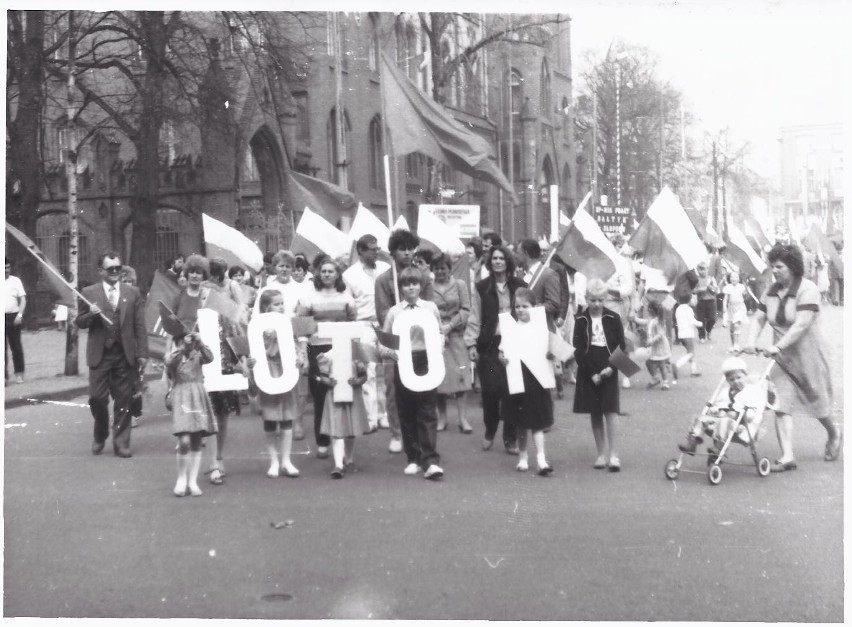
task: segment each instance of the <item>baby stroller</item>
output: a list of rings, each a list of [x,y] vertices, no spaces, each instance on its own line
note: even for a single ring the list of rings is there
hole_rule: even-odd
[[[676,480],[680,472],[704,472],[682,468],[685,455],[707,456],[707,478],[712,485],[719,485],[723,475],[721,465],[723,461],[732,465],[747,466],[751,463],[729,461],[727,454],[731,446],[735,444],[747,447],[759,475],[764,478],[770,474],[770,459],[759,456],[756,445],[765,430],[762,426],[763,417],[767,409],[772,409],[775,398],[768,378],[774,364],[773,360],[762,375],[759,385],[760,393],[753,395],[754,402],[740,408],[733,417],[721,417],[714,419],[711,410],[726,381],[724,376],[710,399],[705,405],[699,417],[704,433],[712,439],[712,446],[704,453],[681,453],[678,457],[667,462],[664,471],[667,479]],[[750,421],[746,419],[749,409],[754,411],[754,416]]]

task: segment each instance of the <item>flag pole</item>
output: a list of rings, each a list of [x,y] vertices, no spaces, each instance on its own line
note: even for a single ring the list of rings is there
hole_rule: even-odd
[[[19,240],[19,241],[28,252],[34,256],[37,261],[63,284],[77,297],[85,303],[91,308],[94,304],[87,299],[75,288],[66,280],[61,275],[57,270],[43,260],[33,249]],[[100,315],[107,324],[112,325],[112,322],[105,314],[101,313]],[[16,235],[9,229],[13,228],[7,223],[7,230],[10,230],[11,234]]]
[[[390,157],[392,150],[389,128],[387,121],[387,113],[385,99],[386,82],[386,77],[384,69],[385,59],[384,54],[380,53],[378,61],[380,72],[381,104],[383,139],[383,144],[386,151],[383,157],[384,178],[386,195],[388,222],[388,229],[393,229],[392,189],[391,178]]]

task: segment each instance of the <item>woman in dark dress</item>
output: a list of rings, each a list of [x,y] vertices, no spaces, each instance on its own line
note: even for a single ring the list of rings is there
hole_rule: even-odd
[[[598,278],[588,281],[586,293],[587,308],[576,316],[573,340],[577,365],[577,381],[573,409],[575,413],[591,413],[592,428],[598,455],[593,467],[600,469],[608,467],[611,472],[617,472],[622,468],[616,451],[617,435],[617,418],[620,410],[618,381],[615,368],[609,364],[610,355],[618,348],[625,350],[625,342],[623,326],[619,315],[603,306],[607,293],[606,284]]]

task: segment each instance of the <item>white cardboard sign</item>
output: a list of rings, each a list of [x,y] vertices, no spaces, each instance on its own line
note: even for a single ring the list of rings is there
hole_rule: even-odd
[[[552,362],[546,358],[549,347],[549,335],[544,307],[538,306],[530,309],[530,323],[520,323],[513,318],[509,312],[499,313],[499,321],[501,338],[501,349],[508,362],[506,369],[509,393],[518,394],[525,391],[521,366],[522,361],[545,389],[555,388],[555,377]]]

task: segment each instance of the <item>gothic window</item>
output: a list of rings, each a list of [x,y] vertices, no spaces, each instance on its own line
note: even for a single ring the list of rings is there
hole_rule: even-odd
[[[369,179],[371,189],[384,189],[383,149],[382,140],[382,125],[380,116],[376,115],[372,119],[369,126]]]
[[[541,114],[543,117],[550,118],[552,111],[551,81],[548,63],[546,58],[542,60],[541,73],[541,82],[540,86],[541,90],[540,96]]]

